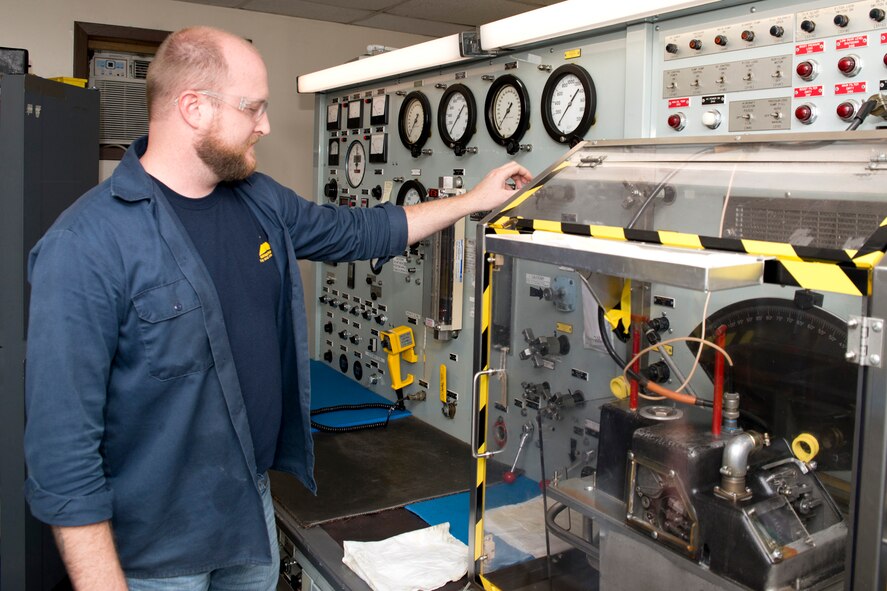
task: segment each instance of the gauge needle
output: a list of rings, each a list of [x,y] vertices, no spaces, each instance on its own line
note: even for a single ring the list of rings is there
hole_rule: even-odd
[[[513,105],[513,102],[510,102],[505,112],[499,122],[498,126],[502,127],[501,126],[501,125],[507,117]]]
[[[412,133],[412,131],[418,121],[418,118],[419,114],[417,113],[414,118],[414,120],[410,127],[409,134],[407,135],[411,135]]]
[[[579,92],[578,88],[571,98],[564,110],[559,120],[558,121],[557,126],[560,127],[560,125],[566,113],[572,104]]]
[[[463,105],[460,109],[449,130],[450,135],[451,134],[463,111],[464,111],[465,105]]]

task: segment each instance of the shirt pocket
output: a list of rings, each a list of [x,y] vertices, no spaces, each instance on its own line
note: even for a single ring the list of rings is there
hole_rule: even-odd
[[[161,380],[167,380],[205,371],[214,365],[200,301],[192,286],[184,278],[173,283],[148,289],[133,296],[132,302],[139,319],[140,337],[144,345],[150,375]]]

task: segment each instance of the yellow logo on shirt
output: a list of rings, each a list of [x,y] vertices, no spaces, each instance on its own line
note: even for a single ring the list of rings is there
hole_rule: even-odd
[[[259,248],[259,260],[263,263],[272,258],[273,254],[270,244],[266,241],[261,244]]]

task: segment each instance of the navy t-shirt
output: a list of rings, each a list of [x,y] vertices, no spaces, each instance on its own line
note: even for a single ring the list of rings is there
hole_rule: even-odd
[[[282,415],[282,374],[278,322],[281,291],[281,279],[266,235],[246,203],[224,182],[205,198],[191,199],[178,194],[155,179],[176,212],[209,272],[219,297],[234,361],[242,392],[253,442],[257,468],[260,473],[272,466]]]

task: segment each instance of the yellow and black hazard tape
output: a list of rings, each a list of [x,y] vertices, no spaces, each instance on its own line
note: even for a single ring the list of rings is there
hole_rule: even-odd
[[[629,229],[609,226],[597,226],[547,220],[537,220],[513,217],[505,219],[500,218],[490,230],[495,233],[517,233],[526,234],[538,231],[544,231],[613,240],[650,243],[673,247],[707,250],[716,250],[770,257],[776,257],[765,263],[764,281],[768,283],[799,286],[809,289],[860,296],[870,294],[870,271],[884,254],[881,250],[867,252],[791,245],[783,243],[742,239],[718,238],[670,231]],[[869,240],[867,244],[875,245],[875,240]],[[874,233],[879,234],[885,225]]]

